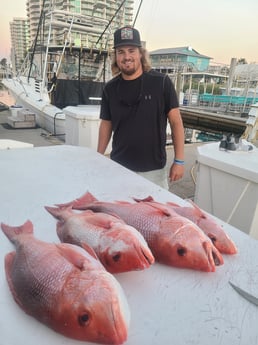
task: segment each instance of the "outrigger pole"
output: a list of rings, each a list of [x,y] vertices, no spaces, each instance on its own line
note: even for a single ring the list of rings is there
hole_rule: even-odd
[[[106,31],[109,27],[115,17],[121,8],[124,4],[126,0],[123,0],[118,8],[115,13],[110,20],[102,33],[98,39],[96,43],[96,45],[97,45],[105,33]]]
[[[141,6],[143,2],[143,0],[141,0],[139,5],[137,11],[133,24],[133,28],[135,25],[136,21],[138,17],[138,15],[140,11]]]
[[[33,50],[31,56],[30,62],[30,66],[28,76],[28,83],[30,78],[31,73],[32,65],[36,49],[38,37],[39,36],[40,26],[41,26],[44,14],[45,0],[43,0],[43,2],[40,15],[39,22],[38,24],[36,36],[33,43]]]

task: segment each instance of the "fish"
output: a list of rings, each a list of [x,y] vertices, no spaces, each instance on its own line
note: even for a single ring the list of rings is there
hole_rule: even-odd
[[[205,212],[200,208],[192,201],[190,200],[191,206],[180,206],[174,203],[168,202],[167,201],[167,205],[171,207],[179,214],[189,219],[199,226],[204,232],[212,241],[214,245],[222,254],[226,254],[233,255],[238,252],[237,248],[235,244],[222,227],[212,216]]]
[[[70,207],[62,208],[45,206],[45,209],[54,217],[58,220],[57,225],[57,234],[61,242],[70,243],[84,247],[84,245],[92,247],[100,261],[109,273],[118,273],[136,270],[142,270],[150,267],[155,261],[154,257],[143,236],[134,228],[128,225],[120,218],[116,216],[103,213],[98,213],[88,210],[77,213]]]
[[[50,243],[42,241],[34,237],[34,229],[32,221],[28,220],[20,226],[11,226],[1,222],[1,230],[15,246],[15,250],[5,255],[5,273],[8,284],[13,297],[16,302],[24,312],[33,317],[53,330],[67,337],[78,340],[106,344],[121,345],[127,340],[130,317],[129,306],[123,290],[121,286],[112,274],[107,272],[96,256],[91,248],[87,251],[75,245],[64,243]]]
[[[97,200],[90,192],[86,192],[83,196],[65,204],[58,204],[59,207],[70,206],[74,209],[81,210],[90,209],[96,212],[101,212],[115,214],[121,218],[128,224],[136,228],[143,236],[147,242],[153,254],[156,261],[171,266],[181,268],[185,268],[210,272],[214,272],[217,266],[222,265],[224,262],[222,255],[215,247],[211,241],[196,224],[186,218],[181,216],[167,206],[159,203],[144,201],[130,203],[126,201],[110,202],[102,202]]]

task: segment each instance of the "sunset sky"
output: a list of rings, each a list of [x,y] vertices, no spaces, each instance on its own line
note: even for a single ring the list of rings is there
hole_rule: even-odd
[[[230,64],[231,58],[245,58],[248,63],[254,62],[258,62],[258,21],[257,17],[258,11],[258,0],[218,0],[214,1],[200,0],[181,0],[176,2],[172,0],[144,0],[135,27],[140,30],[142,40],[146,41],[148,50],[150,51],[161,48],[170,48],[175,47],[190,46],[199,53],[208,56],[212,58],[214,62]],[[2,5],[0,25],[1,36],[0,43],[0,59],[4,57],[9,59],[10,51],[10,40],[9,23],[15,17],[25,17],[26,13],[25,8],[26,0],[10,0],[5,2],[5,6]],[[135,0],[136,9],[141,0]]]

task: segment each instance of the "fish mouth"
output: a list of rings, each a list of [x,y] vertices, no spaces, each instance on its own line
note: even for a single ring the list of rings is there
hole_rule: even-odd
[[[138,252],[138,264],[135,270],[139,271],[150,267],[153,263],[154,265],[155,260],[151,252],[146,252],[146,250],[142,249]]]
[[[140,250],[141,256],[141,260],[143,264],[143,267],[147,268],[148,267],[152,265],[155,261],[154,256],[153,256],[151,251],[149,250],[144,249],[146,248],[141,248],[141,252]]]
[[[214,235],[210,233],[209,232],[208,236],[211,240],[214,245],[221,253],[226,254],[231,254],[229,255],[235,254],[237,253],[237,249],[235,245],[230,238],[226,235],[225,234],[224,241],[220,240]]]
[[[212,243],[211,241],[210,243],[206,241],[203,243],[203,247],[206,253],[211,271],[215,271],[215,266],[218,266],[223,264],[224,262],[222,255],[220,253]]]

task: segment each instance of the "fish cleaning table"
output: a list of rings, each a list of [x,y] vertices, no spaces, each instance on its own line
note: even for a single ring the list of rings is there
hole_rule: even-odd
[[[188,345],[237,345],[258,344],[258,309],[236,293],[229,284],[229,280],[258,297],[258,242],[243,232],[221,221],[225,229],[237,246],[239,251],[237,255],[231,256],[224,255],[224,265],[217,267],[215,272],[209,273],[170,267],[156,263],[148,270],[118,274],[115,276],[121,284],[127,297],[131,311],[131,320],[128,339],[125,345],[168,345],[173,344]],[[184,205],[186,202],[167,191],[122,167],[103,156],[88,148],[62,145],[58,146],[4,150],[0,150],[0,161],[1,177],[0,184],[1,198],[0,221],[12,225],[22,225],[28,218],[33,222],[37,238],[50,242],[59,242],[56,232],[56,221],[45,211],[44,206],[73,200],[88,190],[100,200],[108,201],[119,200],[132,201],[132,197],[142,198],[151,195],[159,202],[173,201]],[[43,345],[76,345],[81,343],[58,334],[24,313],[14,302],[6,282],[4,270],[4,258],[6,254],[15,249],[1,231],[0,236],[1,275],[0,288],[0,345],[21,345],[21,340],[28,345],[39,343]]]

